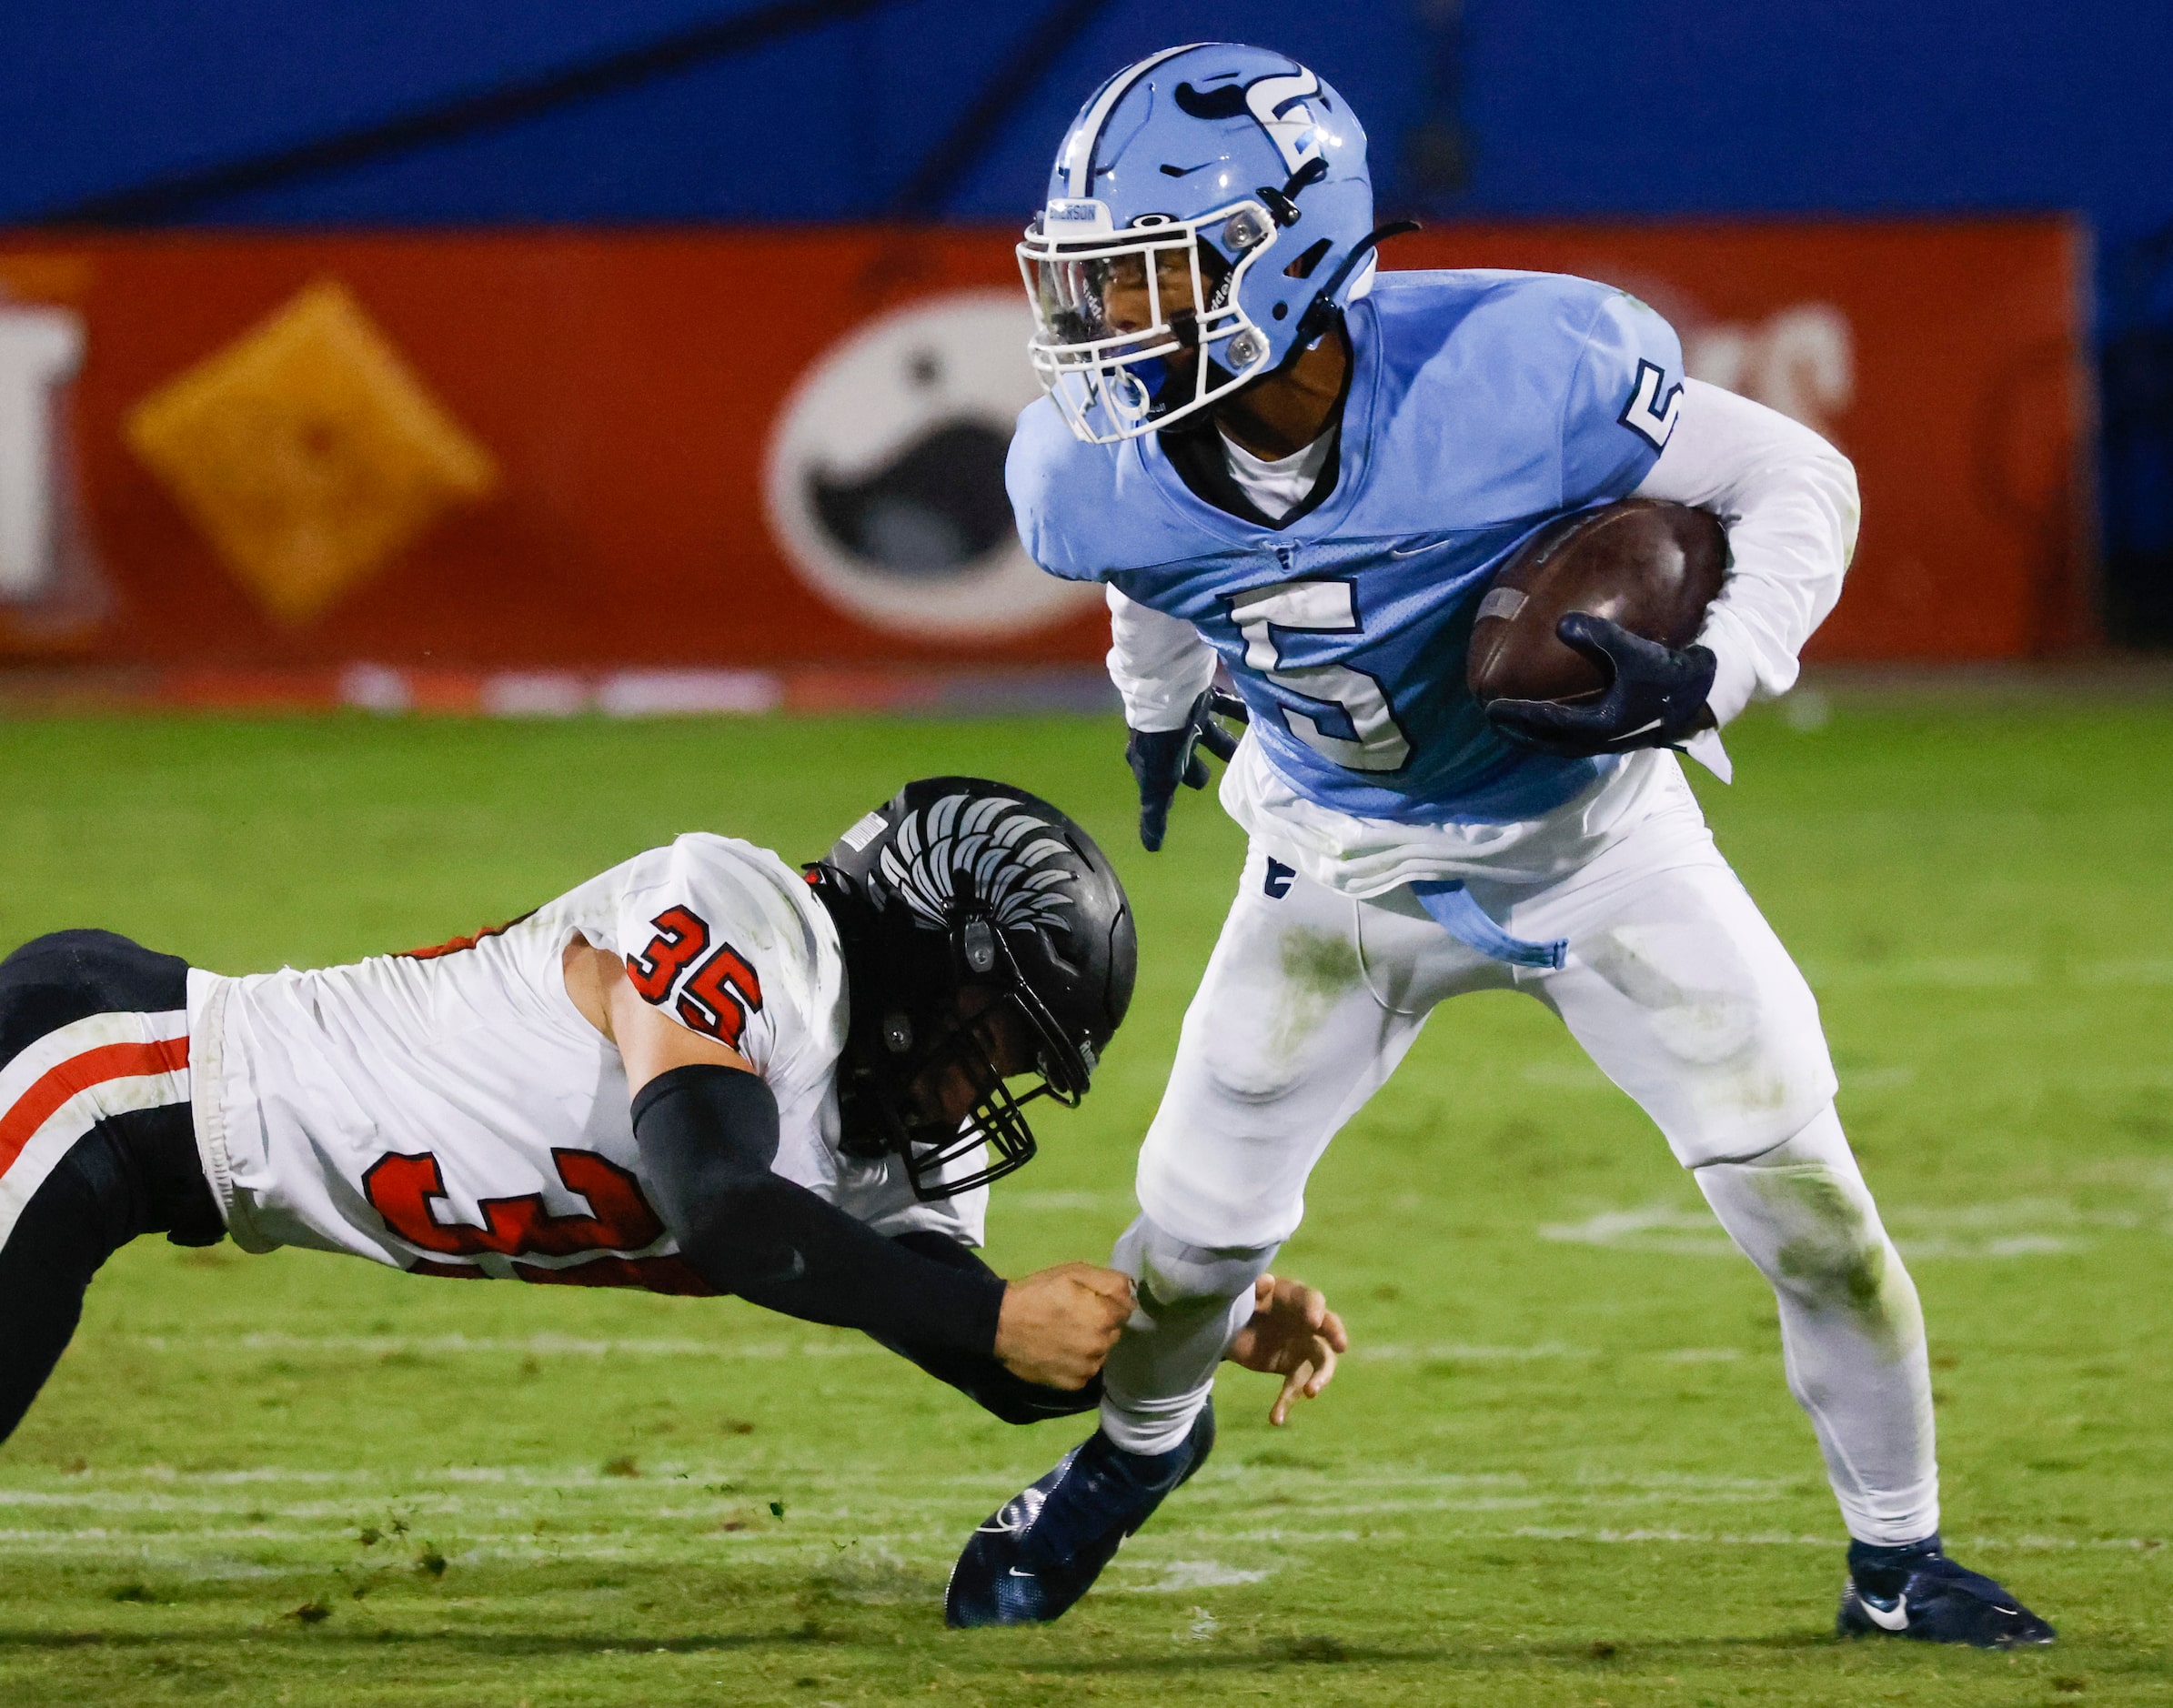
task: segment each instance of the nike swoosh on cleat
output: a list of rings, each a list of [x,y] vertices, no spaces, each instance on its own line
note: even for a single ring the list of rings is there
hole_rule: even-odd
[[[1626,740],[1661,727],[1662,718],[1656,718],[1639,728],[1627,732],[1617,739]]]
[[[1175,178],[1180,178],[1215,164],[1212,160],[1186,167],[1178,167],[1169,164],[1163,164],[1160,169],[1163,175]]]
[[[1014,1566],[1009,1569],[1009,1575],[1031,1580],[1035,1576],[1034,1572],[1022,1570]]]
[[[1906,1593],[1898,1597],[1892,1611],[1882,1609],[1859,1591],[1857,1603],[1868,1618],[1880,1628],[1890,1633],[1905,1632],[1909,1623]]]

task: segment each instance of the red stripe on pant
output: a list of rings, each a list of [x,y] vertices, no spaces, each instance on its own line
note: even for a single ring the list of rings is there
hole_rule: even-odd
[[[188,1038],[185,1036],[145,1043],[123,1042],[95,1047],[64,1060],[39,1077],[0,1117],[0,1175],[12,1167],[25,1146],[53,1115],[79,1093],[112,1080],[177,1070],[188,1064]]]

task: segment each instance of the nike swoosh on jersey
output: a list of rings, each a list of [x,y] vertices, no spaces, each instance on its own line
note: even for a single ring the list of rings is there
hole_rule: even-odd
[[[1867,1617],[1880,1628],[1891,1633],[1900,1633],[1907,1628],[1909,1621],[1906,1592],[1898,1597],[1892,1610],[1882,1609],[1871,1599],[1858,1591],[1858,1602]]]
[[[1390,555],[1394,558],[1405,558],[1420,554],[1432,548],[1430,545],[1407,549],[1398,548],[1390,548]]]
[[[1015,1577],[1025,1578],[1031,1580],[1036,1575],[1032,1572],[1015,1567],[1009,1568],[1009,1575]]]

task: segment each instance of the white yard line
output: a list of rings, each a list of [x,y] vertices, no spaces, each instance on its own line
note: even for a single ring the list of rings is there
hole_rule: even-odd
[[[1539,1541],[1584,1541],[1613,1544],[1684,1544],[1715,1546],[1802,1545],[1840,1549],[1846,1544],[1838,1532],[1829,1535],[1807,1535],[1781,1532],[1734,1533],[1650,1529],[1626,1530],[1590,1530],[1527,1526],[1510,1532],[1517,1538]],[[2035,1552],[2079,1550],[2153,1552],[2168,1545],[2163,1537],[2065,1538],[2028,1535],[2017,1537],[1981,1536],[1957,1537],[1947,1544],[1958,1552],[2008,1551]]]
[[[1180,1560],[1148,1567],[1161,1572],[1154,1582],[1124,1586],[1128,1593],[1177,1593],[1207,1588],[1236,1586],[1262,1582],[1272,1574],[1269,1570],[1235,1568],[1212,1560]],[[1147,1562],[1120,1561],[1114,1562],[1118,1570]]]
[[[1008,1191],[991,1200],[991,1211],[1013,1211],[1033,1213],[1051,1213],[1104,1211],[1131,1212],[1136,1209],[1136,1200],[1131,1191],[1024,1190]]]
[[[1629,1545],[1735,1547],[1801,1546],[1840,1549],[1842,1536],[1774,1530],[1707,1530],[1668,1525],[1594,1526],[1525,1523],[1505,1528],[1431,1522],[1417,1526],[1282,1523],[1240,1529],[1201,1522],[1199,1515],[1141,1539],[1118,1569],[1161,1574],[1146,1590],[1167,1591],[1257,1582],[1272,1571],[1192,1558],[1162,1559],[1163,1551],[1214,1547],[1311,1548],[1366,1542],[1371,1546],[1514,1540]],[[293,1577],[335,1569],[387,1573],[407,1572],[420,1539],[416,1533],[368,1551],[335,1532],[259,1527],[137,1536],[99,1526],[53,1532],[0,1530],[0,1558],[58,1558],[106,1561],[115,1568],[194,1579]],[[799,1532],[674,1528],[629,1538],[622,1528],[613,1536],[461,1531],[438,1536],[455,1565],[633,1562],[656,1566],[756,1564],[841,1568],[836,1539],[805,1523]],[[956,1542],[954,1523],[857,1532],[853,1561],[940,1566]],[[2027,1534],[1957,1538],[1957,1547],[1976,1552],[2158,1551],[2165,1539],[2143,1537],[2067,1537]],[[1338,1509],[1334,1518],[1395,1511],[1426,1513],[1457,1507],[1418,1504]],[[299,1558],[277,1563],[236,1557],[236,1550],[295,1548]]]
[[[1578,1360],[1599,1356],[1595,1351],[1553,1341],[1524,1346],[1461,1344],[1457,1343],[1412,1344],[1393,1342],[1375,1344],[1360,1343],[1353,1349],[1352,1357],[1363,1361],[1402,1361],[1408,1360],[1513,1362],[1564,1359]]]
[[[2094,1241],[2077,1230],[2170,1231],[2156,1211],[2089,1210],[2059,1200],[2030,1199],[1974,1205],[1885,1206],[1881,1216],[1906,1260],[2002,1260],[2068,1255],[2091,1250]],[[1598,1210],[1580,1221],[1541,1223],[1535,1231],[1543,1241],[1651,1254],[1734,1258],[1737,1251],[1707,1211],[1667,1201],[1640,1206]]]
[[[130,1337],[132,1343],[152,1351],[189,1352],[232,1351],[337,1356],[463,1356],[477,1355],[598,1358],[811,1359],[876,1356],[883,1350],[858,1337],[798,1341],[710,1341],[679,1339],[586,1339],[547,1333],[523,1338],[473,1337],[458,1333],[426,1336],[392,1335],[316,1336],[262,1331],[227,1339],[146,1335]]]
[[[1804,966],[1806,976],[1814,988],[1841,984],[1937,988],[1962,990],[2013,989],[2038,984],[2040,970],[2034,963],[2010,957],[1954,957],[1913,959],[1881,962],[1815,962]]]
[[[406,1469],[254,1467],[193,1473],[155,1465],[40,1477],[0,1493],[12,1524],[0,1530],[0,1559],[102,1562],[114,1570],[185,1579],[307,1576],[333,1570],[406,1574],[428,1538],[458,1566],[624,1564],[684,1571],[738,1566],[821,1574],[880,1557],[936,1572],[948,1559],[964,1523],[1011,1480],[1003,1471],[955,1473],[905,1495],[873,1470],[861,1476],[823,1466],[686,1466],[636,1479],[603,1478],[590,1467],[470,1466]],[[1593,1542],[1616,1545],[1841,1545],[1840,1538],[1745,1523],[1716,1529],[1681,1521],[1724,1507],[1745,1513],[1801,1502],[1805,1480],[1676,1473],[1589,1473],[1555,1481],[1518,1472],[1439,1472],[1414,1465],[1379,1465],[1353,1472],[1222,1461],[1120,1563],[1123,1588],[1162,1594],[1257,1582],[1275,1568],[1273,1553],[1349,1545],[1414,1547],[1454,1540]],[[2152,1547],[2147,1540],[2027,1537],[1972,1545],[2036,1549]],[[869,1594],[912,1596],[923,1590],[877,1584]],[[764,1514],[772,1497],[788,1502],[783,1522]],[[366,1523],[387,1532],[367,1548],[359,1540]],[[1288,1502],[1263,1523],[1263,1502]]]

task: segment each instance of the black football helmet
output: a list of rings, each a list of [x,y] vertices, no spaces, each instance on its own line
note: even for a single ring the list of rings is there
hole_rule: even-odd
[[[838,926],[845,959],[851,1020],[839,1079],[843,1150],[866,1160],[899,1155],[919,1200],[938,1201],[1016,1171],[1036,1153],[1022,1105],[1043,1094],[1076,1106],[1129,1005],[1136,972],[1136,933],[1124,889],[1093,839],[1064,813],[1026,791],[982,779],[947,777],[917,780],[848,829],[826,857],[808,869],[810,880]],[[970,1112],[957,1125],[922,1113],[911,1091],[917,1079],[962,1067],[976,1092]],[[1032,1057],[1031,1087],[1015,1095],[991,1054],[987,1036],[1000,1032],[1022,1042]],[[984,1166],[947,1180],[950,1165],[985,1143]]]

